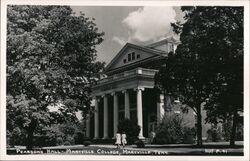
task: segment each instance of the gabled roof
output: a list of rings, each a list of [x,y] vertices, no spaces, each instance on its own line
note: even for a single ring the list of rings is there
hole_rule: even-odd
[[[159,50],[151,48],[145,46],[141,46],[129,43],[127,43],[118,53],[111,61],[107,66],[105,69],[105,71],[108,71],[117,60],[121,55],[122,57],[122,55],[127,48],[131,48],[138,49],[143,51],[148,52],[152,54],[155,54],[156,56],[160,56],[164,54],[166,54],[166,52],[164,51]]]

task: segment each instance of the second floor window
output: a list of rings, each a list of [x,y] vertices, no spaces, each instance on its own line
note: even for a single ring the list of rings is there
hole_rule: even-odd
[[[135,52],[132,52],[132,60],[135,60]]]
[[[131,61],[131,54],[128,54],[128,61]]]

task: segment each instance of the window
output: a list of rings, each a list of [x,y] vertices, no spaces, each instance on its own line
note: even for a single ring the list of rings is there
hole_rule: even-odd
[[[131,54],[128,54],[128,61],[131,61]]]
[[[126,59],[123,59],[123,62],[126,63]]]
[[[140,57],[140,54],[137,54],[137,59],[141,58]]]
[[[135,52],[132,52],[132,60],[135,60]]]

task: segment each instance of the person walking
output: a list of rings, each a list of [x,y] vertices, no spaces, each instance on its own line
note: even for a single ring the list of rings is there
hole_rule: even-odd
[[[127,143],[126,136],[125,132],[123,130],[121,137],[121,139],[123,147],[124,148]]]
[[[120,148],[121,142],[121,135],[118,131],[116,134],[116,140],[115,144],[117,145],[117,148]]]

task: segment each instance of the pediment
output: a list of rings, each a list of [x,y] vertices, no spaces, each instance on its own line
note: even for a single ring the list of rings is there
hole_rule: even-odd
[[[119,52],[108,65],[105,70],[106,72],[114,69],[119,68],[123,66],[127,66],[127,65],[135,63],[149,58],[155,56],[164,54],[165,52],[158,50],[152,49],[147,47],[135,45],[133,44],[127,43]]]

